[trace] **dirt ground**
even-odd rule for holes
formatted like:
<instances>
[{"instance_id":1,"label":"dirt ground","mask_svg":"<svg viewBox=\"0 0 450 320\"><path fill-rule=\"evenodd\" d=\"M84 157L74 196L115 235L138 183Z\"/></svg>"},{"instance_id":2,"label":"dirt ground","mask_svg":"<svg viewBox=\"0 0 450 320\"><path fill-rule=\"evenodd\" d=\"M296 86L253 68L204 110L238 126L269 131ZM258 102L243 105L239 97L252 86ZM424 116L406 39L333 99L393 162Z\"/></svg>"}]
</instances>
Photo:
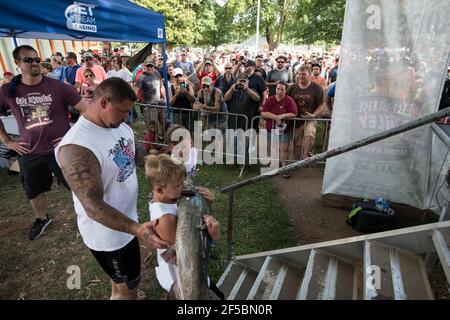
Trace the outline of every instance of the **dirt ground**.
<instances>
[{"instance_id":1,"label":"dirt ground","mask_svg":"<svg viewBox=\"0 0 450 320\"><path fill-rule=\"evenodd\" d=\"M348 210L323 206L320 199L322 189L323 173L323 169L315 167L308 167L296 170L291 174L291 178L285 179L279 175L273 179L278 188L280 197L290 213L290 219L296 230L297 240L300 245L326 241L342 238L356 236L361 234L350 227L345 221L348 214Z\"/></svg>"}]
</instances>

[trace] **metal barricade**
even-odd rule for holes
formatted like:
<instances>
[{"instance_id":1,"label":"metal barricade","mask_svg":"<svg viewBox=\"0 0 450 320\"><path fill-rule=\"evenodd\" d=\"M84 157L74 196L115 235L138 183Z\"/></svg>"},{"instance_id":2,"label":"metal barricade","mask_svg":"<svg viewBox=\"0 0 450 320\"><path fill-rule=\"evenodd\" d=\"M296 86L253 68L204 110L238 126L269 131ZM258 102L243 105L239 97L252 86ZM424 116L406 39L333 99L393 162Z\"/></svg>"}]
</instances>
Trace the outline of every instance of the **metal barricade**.
<instances>
[{"instance_id":1,"label":"metal barricade","mask_svg":"<svg viewBox=\"0 0 450 320\"><path fill-rule=\"evenodd\" d=\"M269 141L275 137L271 135L272 130L277 129L278 141L280 145L279 159L266 158L262 159L258 156L256 160L259 161L263 160L266 161L295 162L304 158L312 156L314 154L325 152L328 146L331 119L327 118L286 118L282 120L284 125L280 126L276 126L276 122L269 118L261 116L257 116L252 119L251 124L259 123L258 129L267 129L267 138ZM311 144L313 144L305 151L305 144L307 144L306 137L313 137ZM258 143L258 139L254 139L254 143L253 148L256 148L256 143ZM268 126L266 125L268 121L272 124Z\"/></svg>"},{"instance_id":2,"label":"metal barricade","mask_svg":"<svg viewBox=\"0 0 450 320\"><path fill-rule=\"evenodd\" d=\"M172 108L171 106L170 111L171 126L176 125L181 125L190 131L191 136L195 138L194 132L195 126L195 121L200 121L202 125L202 138L206 129L217 129L222 133L224 142L229 143L230 132L226 129L250 129L249 121L247 116L243 114L207 111L182 108ZM166 106L155 104L143 104L137 103L140 114L134 123L133 127L138 138L137 140L143 143L148 147L168 146L168 142L167 131L169 130L167 109ZM156 135L158 137L157 141L151 141L143 137L149 137L148 131L151 126L155 126ZM214 152L218 155L240 158L245 156L234 153L227 153L227 146L223 146L224 153ZM203 137L200 152L212 152L203 148L211 142L209 141L203 141ZM244 164L241 168L240 175L241 177L245 164L245 160ZM242 164L242 161L235 161ZM156 136L152 133L152 137Z\"/></svg>"}]
</instances>

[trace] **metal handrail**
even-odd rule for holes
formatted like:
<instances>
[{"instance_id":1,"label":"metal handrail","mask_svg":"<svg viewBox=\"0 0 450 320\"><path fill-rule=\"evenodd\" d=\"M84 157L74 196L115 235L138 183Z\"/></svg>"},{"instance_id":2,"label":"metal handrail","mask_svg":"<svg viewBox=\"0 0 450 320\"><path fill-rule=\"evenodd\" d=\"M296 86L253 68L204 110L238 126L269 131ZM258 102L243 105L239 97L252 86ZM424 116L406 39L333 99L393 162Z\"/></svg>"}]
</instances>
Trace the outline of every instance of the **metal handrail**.
<instances>
[{"instance_id":1,"label":"metal handrail","mask_svg":"<svg viewBox=\"0 0 450 320\"><path fill-rule=\"evenodd\" d=\"M257 182L265 180L275 175L282 173L286 173L315 162L321 161L362 147L388 138L393 136L419 127L430 123L450 115L450 107L426 116L420 118L371 136L319 154L305 160L301 160L278 169L273 170L262 175L256 176L236 183L221 189L221 193L228 193Z\"/></svg>"}]
</instances>

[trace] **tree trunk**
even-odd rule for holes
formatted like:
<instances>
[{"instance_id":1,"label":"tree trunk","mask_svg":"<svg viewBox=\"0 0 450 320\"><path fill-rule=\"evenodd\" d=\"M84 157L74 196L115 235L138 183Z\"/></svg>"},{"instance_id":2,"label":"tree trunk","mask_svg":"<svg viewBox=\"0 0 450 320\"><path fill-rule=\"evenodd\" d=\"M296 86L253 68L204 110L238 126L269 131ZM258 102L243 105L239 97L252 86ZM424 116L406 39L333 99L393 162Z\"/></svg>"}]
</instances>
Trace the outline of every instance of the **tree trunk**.
<instances>
[{"instance_id":1,"label":"tree trunk","mask_svg":"<svg viewBox=\"0 0 450 320\"><path fill-rule=\"evenodd\" d=\"M266 25L266 39L269 46L269 51L272 51L278 47L278 45L275 41L274 43L273 35L272 31L269 25Z\"/></svg>"},{"instance_id":2,"label":"tree trunk","mask_svg":"<svg viewBox=\"0 0 450 320\"><path fill-rule=\"evenodd\" d=\"M277 31L277 35L275 43L275 48L279 46L279 45L282 41L282 39L285 27L287 20L287 16L291 7L293 0L285 0L281 14L279 27L278 27Z\"/></svg>"}]
</instances>

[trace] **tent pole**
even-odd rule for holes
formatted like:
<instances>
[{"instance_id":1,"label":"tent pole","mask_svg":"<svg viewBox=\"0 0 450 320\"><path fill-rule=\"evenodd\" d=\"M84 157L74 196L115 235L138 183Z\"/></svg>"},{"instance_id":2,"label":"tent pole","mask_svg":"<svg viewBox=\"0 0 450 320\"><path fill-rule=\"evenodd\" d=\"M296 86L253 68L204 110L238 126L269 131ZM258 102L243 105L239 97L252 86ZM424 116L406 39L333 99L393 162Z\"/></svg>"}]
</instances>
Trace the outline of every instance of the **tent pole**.
<instances>
[{"instance_id":1,"label":"tent pole","mask_svg":"<svg viewBox=\"0 0 450 320\"><path fill-rule=\"evenodd\" d=\"M16 49L18 46L17 40L16 37L13 37L13 42Z\"/></svg>"},{"instance_id":2,"label":"tent pole","mask_svg":"<svg viewBox=\"0 0 450 320\"><path fill-rule=\"evenodd\" d=\"M164 41L162 44L163 63L164 81L166 97L167 114L168 124L169 128L171 126L171 122L170 105L169 96L168 77L167 60L166 49L166 45Z\"/></svg>"}]
</instances>

